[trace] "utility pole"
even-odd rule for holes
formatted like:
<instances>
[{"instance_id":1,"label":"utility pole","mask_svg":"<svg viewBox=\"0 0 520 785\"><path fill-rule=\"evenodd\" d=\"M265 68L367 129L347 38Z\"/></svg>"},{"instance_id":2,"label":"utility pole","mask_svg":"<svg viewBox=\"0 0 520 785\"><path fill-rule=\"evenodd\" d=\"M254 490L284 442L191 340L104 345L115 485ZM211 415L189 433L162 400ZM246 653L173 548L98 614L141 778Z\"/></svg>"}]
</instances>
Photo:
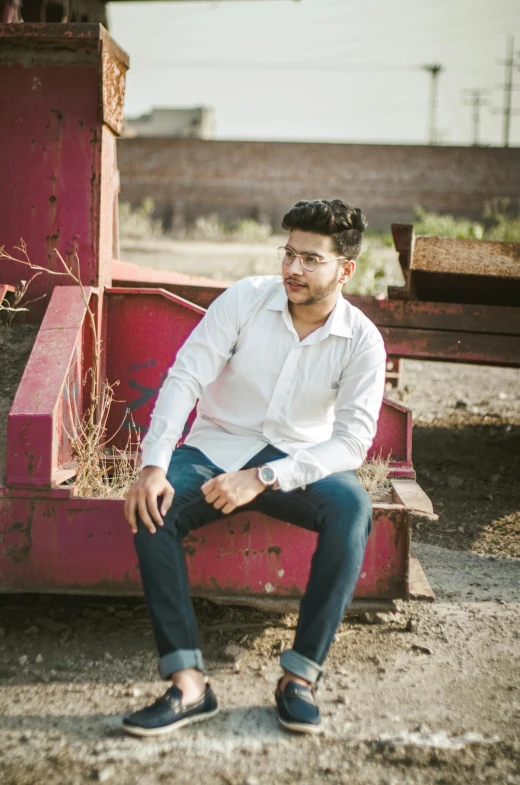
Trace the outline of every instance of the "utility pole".
<instances>
[{"instance_id":1,"label":"utility pole","mask_svg":"<svg viewBox=\"0 0 520 785\"><path fill-rule=\"evenodd\" d=\"M486 96L490 93L486 90L474 89L472 90L465 90L464 93L468 96L468 100L464 102L464 105L473 107L473 146L480 146L480 110L483 105L489 105L489 101Z\"/></svg>"},{"instance_id":2,"label":"utility pole","mask_svg":"<svg viewBox=\"0 0 520 785\"><path fill-rule=\"evenodd\" d=\"M512 97L514 88L513 81L514 69L520 67L520 61L515 60L514 41L513 36L509 36L507 46L507 55L505 61L499 61L506 66L504 89L504 108L497 113L503 114L503 143L504 147L509 147L511 123L511 116L517 113L512 108Z\"/></svg>"},{"instance_id":3,"label":"utility pole","mask_svg":"<svg viewBox=\"0 0 520 785\"><path fill-rule=\"evenodd\" d=\"M430 64L422 66L423 70L429 72L431 76L430 89L430 102L429 125L429 145L435 145L438 143L437 120L438 88L438 78L443 69L442 65L438 64Z\"/></svg>"}]
</instances>

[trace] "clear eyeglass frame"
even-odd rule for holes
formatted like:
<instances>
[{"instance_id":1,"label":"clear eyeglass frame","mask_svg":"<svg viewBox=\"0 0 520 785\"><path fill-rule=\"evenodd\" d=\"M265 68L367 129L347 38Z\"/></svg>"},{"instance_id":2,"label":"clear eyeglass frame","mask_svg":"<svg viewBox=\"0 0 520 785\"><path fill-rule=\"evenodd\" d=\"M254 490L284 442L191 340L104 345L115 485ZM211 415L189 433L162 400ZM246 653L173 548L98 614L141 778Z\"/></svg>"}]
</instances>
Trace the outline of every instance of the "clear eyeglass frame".
<instances>
[{"instance_id":1,"label":"clear eyeglass frame","mask_svg":"<svg viewBox=\"0 0 520 785\"><path fill-rule=\"evenodd\" d=\"M285 265L288 266L293 262L295 258L299 258L302 268L308 272L314 272L320 264L325 264L333 261L346 260L346 257L337 257L333 259L329 259L323 260L318 258L314 255L304 253L298 254L292 249L286 246L281 246L277 248L279 260Z\"/></svg>"}]
</instances>

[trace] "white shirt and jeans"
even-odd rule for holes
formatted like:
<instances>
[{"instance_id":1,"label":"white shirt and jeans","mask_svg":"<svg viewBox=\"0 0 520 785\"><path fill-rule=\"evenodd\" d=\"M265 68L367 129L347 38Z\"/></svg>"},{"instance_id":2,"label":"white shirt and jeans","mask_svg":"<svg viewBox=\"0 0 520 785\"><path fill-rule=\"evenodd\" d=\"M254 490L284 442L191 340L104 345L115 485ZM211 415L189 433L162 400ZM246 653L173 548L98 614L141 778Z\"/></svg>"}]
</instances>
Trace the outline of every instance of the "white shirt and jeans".
<instances>
[{"instance_id":1,"label":"white shirt and jeans","mask_svg":"<svg viewBox=\"0 0 520 785\"><path fill-rule=\"evenodd\" d=\"M357 583L371 523L371 503L355 474L374 438L384 390L386 356L382 339L375 325L340 295L326 323L301 341L294 329L281 276L248 277L232 286L217 299L181 349L160 392L143 446L143 465L162 466L176 492L163 526L152 536L141 523L135 540L143 582L160 657L159 670L164 679L178 669L203 666L181 541L190 530L224 517L206 501L199 487L220 473L269 464L275 469L280 490L267 489L243 509L256 510L318 532L318 542L301 610L293 648L282 653L281 666L313 683L322 672L322 664ZM182 447L176 448L188 416L198 400L197 417Z\"/></svg>"}]
</instances>

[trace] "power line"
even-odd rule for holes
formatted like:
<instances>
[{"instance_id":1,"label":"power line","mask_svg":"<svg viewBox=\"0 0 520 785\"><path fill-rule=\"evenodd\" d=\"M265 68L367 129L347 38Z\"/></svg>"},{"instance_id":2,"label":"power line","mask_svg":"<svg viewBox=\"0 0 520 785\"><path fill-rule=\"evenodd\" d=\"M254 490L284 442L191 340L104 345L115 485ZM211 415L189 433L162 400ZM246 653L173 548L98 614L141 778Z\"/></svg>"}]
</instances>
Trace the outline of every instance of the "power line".
<instances>
[{"instance_id":1,"label":"power line","mask_svg":"<svg viewBox=\"0 0 520 785\"><path fill-rule=\"evenodd\" d=\"M387 64L339 63L285 63L281 62L263 63L248 63L240 61L205 61L201 60L193 61L186 60L178 61L170 61L155 57L148 61L153 67L168 68L201 68L222 69L275 70L338 70L375 71L380 72L393 71L410 72L422 67L411 65L406 65L399 66ZM147 63L147 59L138 59L139 64ZM134 56L135 61L139 56Z\"/></svg>"},{"instance_id":2,"label":"power line","mask_svg":"<svg viewBox=\"0 0 520 785\"><path fill-rule=\"evenodd\" d=\"M479 89L474 89L472 90L465 90L464 94L468 96L468 100L464 102L464 105L473 107L472 117L473 121L473 146L480 146L480 111L482 106L491 104L487 97L491 91Z\"/></svg>"}]
</instances>

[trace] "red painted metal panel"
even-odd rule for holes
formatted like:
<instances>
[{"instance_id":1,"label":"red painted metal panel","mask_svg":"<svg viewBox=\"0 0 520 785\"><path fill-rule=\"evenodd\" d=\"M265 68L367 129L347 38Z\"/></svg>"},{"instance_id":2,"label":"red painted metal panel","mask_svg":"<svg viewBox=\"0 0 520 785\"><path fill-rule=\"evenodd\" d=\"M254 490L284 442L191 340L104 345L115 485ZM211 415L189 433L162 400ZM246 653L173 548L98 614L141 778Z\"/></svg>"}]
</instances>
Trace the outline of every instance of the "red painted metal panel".
<instances>
[{"instance_id":1,"label":"red painted metal panel","mask_svg":"<svg viewBox=\"0 0 520 785\"><path fill-rule=\"evenodd\" d=\"M122 501L101 499L61 499L51 496L29 497L12 492L0 497L0 590L89 592L104 594L135 594L141 591L140 581L132 534L124 518ZM195 532L187 538L185 546L191 585L194 594L233 594L237 596L299 596L304 591L317 535L257 513L240 513ZM380 505L374 509L374 523L355 596L359 598L405 598L407 590L409 547L405 508L397 505Z\"/></svg>"},{"instance_id":2,"label":"red painted metal panel","mask_svg":"<svg viewBox=\"0 0 520 785\"><path fill-rule=\"evenodd\" d=\"M87 306L81 300L78 287L57 287L54 291L14 400L8 419L7 462L7 481L9 485L25 484L38 485L50 485L53 473L59 465L72 457L65 429L70 429L72 398L78 412L82 412L82 398L81 371L83 324ZM90 297L90 289L85 293Z\"/></svg>"},{"instance_id":3,"label":"red painted metal panel","mask_svg":"<svg viewBox=\"0 0 520 785\"><path fill-rule=\"evenodd\" d=\"M384 400L380 414L376 435L373 443L368 453L369 458L381 457L385 459L390 458L392 472L392 476L406 476L411 478L416 477L412 467L412 419L410 410L394 402Z\"/></svg>"},{"instance_id":4,"label":"red painted metal panel","mask_svg":"<svg viewBox=\"0 0 520 785\"><path fill-rule=\"evenodd\" d=\"M173 363L178 350L205 313L203 309L167 292L160 290L140 290L110 289L106 298L106 329L105 348L106 376L110 383L119 382L116 395L118 402L114 404L108 424L109 433L114 433L124 418L127 406L134 422L141 432L147 429L155 400L169 368ZM124 447L128 434L128 427L120 431L116 440L118 447Z\"/></svg>"},{"instance_id":5,"label":"red painted metal panel","mask_svg":"<svg viewBox=\"0 0 520 785\"><path fill-rule=\"evenodd\" d=\"M316 546L317 535L259 513L242 512L192 533L184 541L192 590L197 593L229 596L236 593L243 597L250 595L300 596L307 584L311 558ZM374 528L369 540L360 578L356 592L357 597L399 598L406 595L407 527L403 508L387 505L385 509L376 509L373 522Z\"/></svg>"},{"instance_id":6,"label":"red painted metal panel","mask_svg":"<svg viewBox=\"0 0 520 785\"><path fill-rule=\"evenodd\" d=\"M65 255L76 249L81 261L82 279L85 284L96 284L97 237L99 220L98 203L92 193L100 177L100 136L97 126L97 99L99 75L95 66L79 65L73 68L58 64L36 62L29 68L19 62L2 61L0 65L0 105L10 108L2 117L3 141L1 151L2 188L0 192L0 212L3 216L1 242L10 250L24 238L32 261L55 271L63 269L54 254L55 246ZM41 275L32 283L30 293L33 298L48 293L51 288L63 279ZM14 264L3 266L2 275L5 281L14 284L27 277L27 268ZM46 300L31 307L31 316L43 311Z\"/></svg>"}]
</instances>

